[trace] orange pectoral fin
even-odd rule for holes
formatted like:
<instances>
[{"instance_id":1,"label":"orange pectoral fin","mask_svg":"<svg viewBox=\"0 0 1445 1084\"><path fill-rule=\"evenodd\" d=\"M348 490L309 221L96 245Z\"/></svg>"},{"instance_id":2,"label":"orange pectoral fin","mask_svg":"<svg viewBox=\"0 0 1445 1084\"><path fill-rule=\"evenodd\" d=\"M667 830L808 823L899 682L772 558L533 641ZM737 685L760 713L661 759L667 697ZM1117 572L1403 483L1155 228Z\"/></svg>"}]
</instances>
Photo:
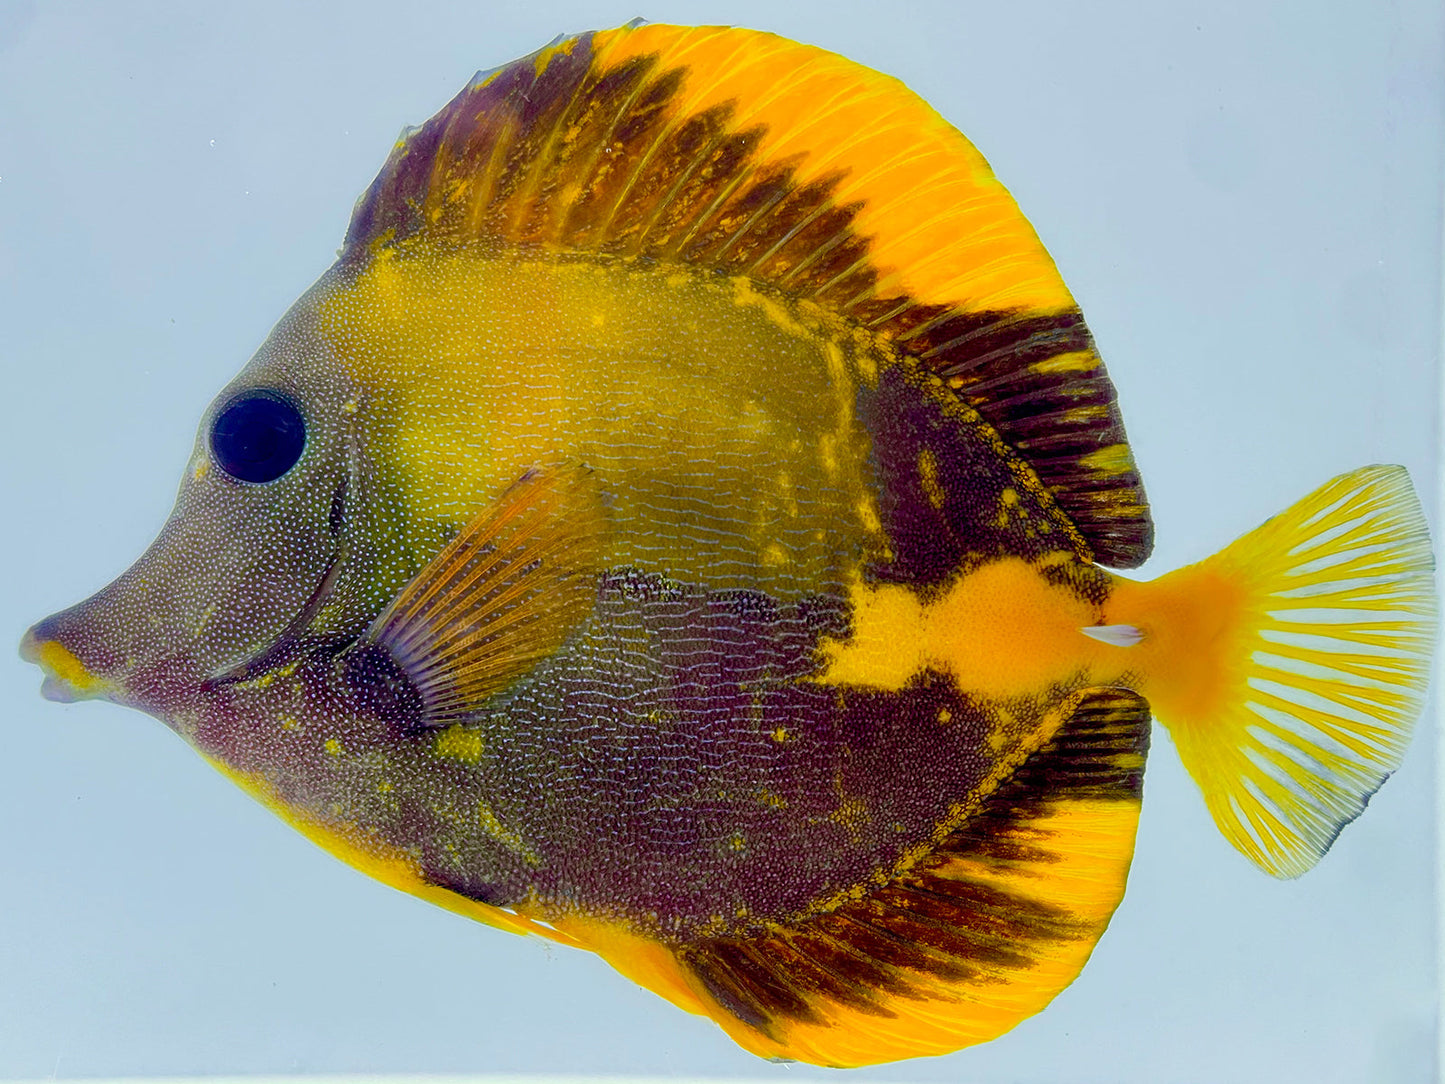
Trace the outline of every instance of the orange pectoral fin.
<instances>
[{"instance_id":1,"label":"orange pectoral fin","mask_svg":"<svg viewBox=\"0 0 1445 1084\"><path fill-rule=\"evenodd\" d=\"M533 469L511 486L493 506L479 515L414 578L376 620L358 647L363 651L379 645L395 661L422 696L423 725L442 726L459 719L556 650L590 612L595 601L600 547L606 518L587 469L574 465Z\"/></svg>"}]
</instances>

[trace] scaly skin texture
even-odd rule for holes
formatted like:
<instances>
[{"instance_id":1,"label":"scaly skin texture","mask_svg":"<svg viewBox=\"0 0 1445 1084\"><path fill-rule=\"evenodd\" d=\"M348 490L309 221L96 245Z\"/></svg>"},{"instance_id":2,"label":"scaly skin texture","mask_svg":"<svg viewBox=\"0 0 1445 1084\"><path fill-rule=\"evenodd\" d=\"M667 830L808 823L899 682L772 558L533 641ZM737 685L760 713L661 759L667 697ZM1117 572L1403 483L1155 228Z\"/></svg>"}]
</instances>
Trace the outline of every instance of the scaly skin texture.
<instances>
[{"instance_id":1,"label":"scaly skin texture","mask_svg":"<svg viewBox=\"0 0 1445 1084\"><path fill-rule=\"evenodd\" d=\"M142 703L320 837L405 857L420 883L546 915L606 916L672 941L745 930L803 915L909 864L1060 722L1050 709L1108 669L1109 652L1075 631L1098 620L1110 579L1077 557L1069 525L993 432L878 341L742 282L611 262L501 259L475 250L412 250L322 279L234 386L273 386L282 366L296 384L328 393L304 400L316 452L331 449L329 474L304 482L335 532L326 564L289 589L305 621L237 665L213 668L199 693L171 674L171 698ZM396 668L360 665L352 642L385 603L521 473L551 462L580 462L595 474L607 525L595 607L558 651L461 721L428 728Z\"/></svg>"}]
</instances>

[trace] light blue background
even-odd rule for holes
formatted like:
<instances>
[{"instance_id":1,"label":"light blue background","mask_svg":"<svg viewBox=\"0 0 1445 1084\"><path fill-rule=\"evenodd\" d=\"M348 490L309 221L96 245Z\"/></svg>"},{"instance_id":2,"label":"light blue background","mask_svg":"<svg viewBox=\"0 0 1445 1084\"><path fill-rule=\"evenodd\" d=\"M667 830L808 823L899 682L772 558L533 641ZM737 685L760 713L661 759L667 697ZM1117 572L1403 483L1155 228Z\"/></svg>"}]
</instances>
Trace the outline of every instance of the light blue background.
<instances>
[{"instance_id":1,"label":"light blue background","mask_svg":"<svg viewBox=\"0 0 1445 1084\"><path fill-rule=\"evenodd\" d=\"M1211 552L1335 474L1374 461L1406 463L1436 520L1444 32L1438 3L963 4L599 3L294 5L0 3L0 344L4 381L1 639L103 585L145 546L166 515L199 413L298 294L330 264L354 199L376 172L400 127L431 115L473 74L533 50L557 34L631 19L749 24L820 44L902 77L975 140L1029 215L1083 306L1112 372L1157 518L1156 574ZM107 705L43 703L35 670L0 658L0 1076L341 1071L691 1073L797 1081L840 1077L752 1060L707 1022L685 1016L588 956L484 929L368 881L327 857L219 778L157 722ZM1166 737L1157 733L1130 892L1084 974L1050 1009L995 1043L952 1056L853 1073L849 1080L1358 1082L1435 1079L1436 738L1427 722L1400 770L1314 873L1288 884L1258 874L1217 835Z\"/></svg>"}]
</instances>

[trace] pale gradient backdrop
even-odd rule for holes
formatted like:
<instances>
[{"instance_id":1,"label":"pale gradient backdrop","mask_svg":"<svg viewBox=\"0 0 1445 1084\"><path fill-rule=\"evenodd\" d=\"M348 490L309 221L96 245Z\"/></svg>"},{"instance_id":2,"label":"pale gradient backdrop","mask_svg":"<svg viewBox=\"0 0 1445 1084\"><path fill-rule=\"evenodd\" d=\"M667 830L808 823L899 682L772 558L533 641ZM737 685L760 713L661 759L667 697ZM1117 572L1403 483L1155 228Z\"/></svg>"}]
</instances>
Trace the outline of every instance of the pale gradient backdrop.
<instances>
[{"instance_id":1,"label":"pale gradient backdrop","mask_svg":"<svg viewBox=\"0 0 1445 1084\"><path fill-rule=\"evenodd\" d=\"M1437 3L1010 4L605 2L304 4L0 3L0 355L4 365L1 641L104 584L143 548L166 516L199 413L338 248L353 200L377 171L399 129L438 110L471 76L570 32L632 19L748 24L816 43L903 78L974 139L1035 224L1083 307L1114 377L1157 520L1156 573L1211 552L1335 474L1371 462L1406 463L1437 523L1443 17ZM289 1072L574 1072L712 1075L794 1083L845 1077L750 1059L709 1022L685 1016L588 956L484 929L364 879L313 847L214 773L156 721L106 705L42 702L38 674L8 655L0 674L0 1077ZM1436 1079L1436 735L1427 721L1402 767L1314 873L1285 884L1257 872L1216 833L1166 737L1157 732L1130 891L1087 970L1049 1009L997 1042L956 1055L854 1073L845 1079L1013 1082L1416 1082Z\"/></svg>"}]
</instances>

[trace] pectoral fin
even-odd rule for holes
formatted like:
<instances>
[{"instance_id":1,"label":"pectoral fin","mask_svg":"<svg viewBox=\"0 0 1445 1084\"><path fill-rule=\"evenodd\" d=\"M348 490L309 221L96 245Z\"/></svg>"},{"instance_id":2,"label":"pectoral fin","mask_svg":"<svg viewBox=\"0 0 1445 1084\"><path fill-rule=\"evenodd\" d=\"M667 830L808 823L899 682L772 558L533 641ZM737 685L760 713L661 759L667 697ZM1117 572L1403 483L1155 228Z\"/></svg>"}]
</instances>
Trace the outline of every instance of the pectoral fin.
<instances>
[{"instance_id":1,"label":"pectoral fin","mask_svg":"<svg viewBox=\"0 0 1445 1084\"><path fill-rule=\"evenodd\" d=\"M441 726L459 720L557 650L591 611L594 601L606 516L592 476L584 467L539 468L524 475L491 507L476 518L405 587L354 649L362 659L379 648L420 696L424 725Z\"/></svg>"}]
</instances>

